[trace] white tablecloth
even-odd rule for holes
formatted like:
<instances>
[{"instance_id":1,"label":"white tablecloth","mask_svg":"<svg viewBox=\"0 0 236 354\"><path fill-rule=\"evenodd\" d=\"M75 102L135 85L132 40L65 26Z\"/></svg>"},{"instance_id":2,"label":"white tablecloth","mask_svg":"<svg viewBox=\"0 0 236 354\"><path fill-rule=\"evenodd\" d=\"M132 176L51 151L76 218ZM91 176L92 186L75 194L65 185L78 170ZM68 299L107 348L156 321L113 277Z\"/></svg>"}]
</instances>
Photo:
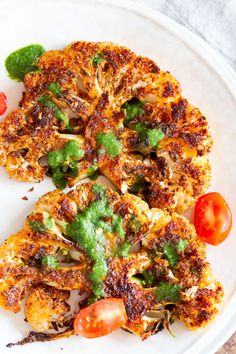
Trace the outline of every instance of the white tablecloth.
<instances>
[{"instance_id":1,"label":"white tablecloth","mask_svg":"<svg viewBox=\"0 0 236 354\"><path fill-rule=\"evenodd\" d=\"M199 35L209 43L214 48L220 53L221 53L231 66L236 70L236 0L134 0L153 8L172 18L173 19Z\"/></svg>"}]
</instances>

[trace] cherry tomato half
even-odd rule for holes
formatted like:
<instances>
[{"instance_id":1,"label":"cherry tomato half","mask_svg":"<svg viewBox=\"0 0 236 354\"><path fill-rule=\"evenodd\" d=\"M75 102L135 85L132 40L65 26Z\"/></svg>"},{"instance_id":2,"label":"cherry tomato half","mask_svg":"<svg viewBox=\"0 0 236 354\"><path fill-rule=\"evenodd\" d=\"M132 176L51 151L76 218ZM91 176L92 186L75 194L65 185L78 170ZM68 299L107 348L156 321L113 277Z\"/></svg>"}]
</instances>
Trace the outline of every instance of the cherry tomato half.
<instances>
[{"instance_id":1,"label":"cherry tomato half","mask_svg":"<svg viewBox=\"0 0 236 354\"><path fill-rule=\"evenodd\" d=\"M229 207L224 199L220 194L216 192L212 192L204 195L198 199L195 207L194 218L194 222L196 229L198 235L200 239L212 245L217 245L224 241L227 237L231 229L232 223L232 215Z\"/></svg>"},{"instance_id":2,"label":"cherry tomato half","mask_svg":"<svg viewBox=\"0 0 236 354\"><path fill-rule=\"evenodd\" d=\"M4 93L0 91L0 115L2 115L6 112L7 108L7 98L5 94Z\"/></svg>"},{"instance_id":3,"label":"cherry tomato half","mask_svg":"<svg viewBox=\"0 0 236 354\"><path fill-rule=\"evenodd\" d=\"M124 303L121 299L111 298L100 300L81 310L77 315L74 322L74 327L75 333L81 336L88 338L94 338L106 335L119 328L127 322L127 315L125 309Z\"/></svg>"}]
</instances>

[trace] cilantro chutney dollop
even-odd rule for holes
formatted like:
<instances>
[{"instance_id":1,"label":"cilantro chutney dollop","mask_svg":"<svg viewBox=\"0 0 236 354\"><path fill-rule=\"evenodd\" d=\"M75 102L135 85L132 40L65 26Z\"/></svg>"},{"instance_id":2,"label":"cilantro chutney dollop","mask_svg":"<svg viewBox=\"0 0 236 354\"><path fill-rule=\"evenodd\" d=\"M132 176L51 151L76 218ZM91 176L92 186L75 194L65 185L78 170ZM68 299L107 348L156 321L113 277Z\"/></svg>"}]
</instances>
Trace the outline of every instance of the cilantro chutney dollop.
<instances>
[{"instance_id":1,"label":"cilantro chutney dollop","mask_svg":"<svg viewBox=\"0 0 236 354\"><path fill-rule=\"evenodd\" d=\"M37 71L38 69L37 64L37 60L45 51L45 50L42 45L37 44L33 44L19 49L13 52L6 58L5 62L5 66L10 78L14 80L21 81L23 81L26 74L33 71Z\"/></svg>"},{"instance_id":2,"label":"cilantro chutney dollop","mask_svg":"<svg viewBox=\"0 0 236 354\"><path fill-rule=\"evenodd\" d=\"M92 288L94 295L93 299L98 299L103 296L103 281L108 271L107 264L107 258L112 256L112 254L107 254L106 244L107 245L106 233L114 232L117 235L121 242L118 248L122 248L122 253L118 253L117 255L124 257L128 255L128 249L127 242L125 242L125 231L122 225L122 217L114 212L113 208L106 194L106 188L100 184L93 184L92 191L97 195L97 199L95 200L81 212L77 214L75 218L66 228L66 235L79 244L93 262L93 265L89 277L93 284ZM126 252L123 249L125 246Z\"/></svg>"}]
</instances>

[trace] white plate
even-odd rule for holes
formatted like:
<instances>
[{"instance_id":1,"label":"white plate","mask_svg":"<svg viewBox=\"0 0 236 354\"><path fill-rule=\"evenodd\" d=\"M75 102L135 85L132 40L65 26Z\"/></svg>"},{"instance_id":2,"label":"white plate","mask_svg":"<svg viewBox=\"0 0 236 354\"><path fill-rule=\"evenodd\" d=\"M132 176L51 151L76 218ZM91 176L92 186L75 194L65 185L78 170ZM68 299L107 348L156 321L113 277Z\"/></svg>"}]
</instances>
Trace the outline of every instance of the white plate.
<instances>
[{"instance_id":1,"label":"white plate","mask_svg":"<svg viewBox=\"0 0 236 354\"><path fill-rule=\"evenodd\" d=\"M4 58L15 49L31 43L42 43L47 49L61 48L73 40L111 41L126 45L138 53L155 59L162 69L169 70L182 83L183 93L208 116L215 144L211 156L213 173L211 189L222 193L228 201L235 215L236 205L236 170L234 162L236 150L236 83L234 75L213 50L201 40L168 18L143 6L124 0L118 1L28 0L0 0L0 46L1 50L0 69L0 90L6 92L9 99L9 110L15 108L21 95L22 86L8 78L4 68ZM5 344L20 339L27 334L29 327L23 320L24 316L22 313L16 315L1 311L0 332L0 353L51 353L64 353L59 349L63 347L65 353L89 353L140 354L144 352L175 354L214 353L235 329L236 281L235 277L236 261L235 252L236 246L235 227L229 238L219 247L208 247L208 255L217 278L223 282L225 289L225 296L217 319L207 329L194 332L189 331L176 322L173 327L177 338L172 338L167 332L163 332L142 343L137 337L119 330L111 336L94 340L87 340L76 337L54 342L40 343L9 349L5 348ZM23 221L39 196L53 188L51 181L46 179L42 184L35 185L34 193L26 193L32 185L9 180L3 169L1 169L0 186L0 224L1 240L22 227ZM27 202L20 199L26 195L30 198Z\"/></svg>"}]
</instances>

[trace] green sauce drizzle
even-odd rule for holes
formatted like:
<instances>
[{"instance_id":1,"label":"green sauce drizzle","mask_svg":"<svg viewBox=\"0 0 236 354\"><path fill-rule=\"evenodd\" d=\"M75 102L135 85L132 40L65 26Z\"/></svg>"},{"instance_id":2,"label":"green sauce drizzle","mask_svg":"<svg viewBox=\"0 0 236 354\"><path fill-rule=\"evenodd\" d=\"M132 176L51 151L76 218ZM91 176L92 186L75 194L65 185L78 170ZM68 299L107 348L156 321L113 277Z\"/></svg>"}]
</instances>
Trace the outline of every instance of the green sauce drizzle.
<instances>
[{"instance_id":1,"label":"green sauce drizzle","mask_svg":"<svg viewBox=\"0 0 236 354\"><path fill-rule=\"evenodd\" d=\"M30 229L36 232L43 233L45 233L53 228L54 222L53 223L53 218L49 216L50 217L44 217L44 219L41 223L41 221L32 221L32 219L29 223Z\"/></svg>"},{"instance_id":2,"label":"green sauce drizzle","mask_svg":"<svg viewBox=\"0 0 236 354\"><path fill-rule=\"evenodd\" d=\"M52 268L50 269L54 269L58 268L59 264L58 260L54 257L51 255L46 255L41 258L41 264L43 267L47 267L45 266Z\"/></svg>"},{"instance_id":3,"label":"green sauce drizzle","mask_svg":"<svg viewBox=\"0 0 236 354\"><path fill-rule=\"evenodd\" d=\"M38 68L36 64L37 63L37 59L45 52L45 50L42 46L37 44L33 44L19 49L15 51L8 56L5 61L5 66L7 70L10 77L11 78L18 81L23 81L24 78L27 73L38 70Z\"/></svg>"},{"instance_id":4,"label":"green sauce drizzle","mask_svg":"<svg viewBox=\"0 0 236 354\"><path fill-rule=\"evenodd\" d=\"M113 157L118 156L122 148L122 144L113 133L109 132L107 133L98 133L96 137L97 143L103 145L105 149L106 153Z\"/></svg>"},{"instance_id":5,"label":"green sauce drizzle","mask_svg":"<svg viewBox=\"0 0 236 354\"><path fill-rule=\"evenodd\" d=\"M147 269L143 271L142 274L144 278L144 283L146 286L150 286L150 287L154 285L155 281L155 277L153 273L150 269Z\"/></svg>"},{"instance_id":6,"label":"green sauce drizzle","mask_svg":"<svg viewBox=\"0 0 236 354\"><path fill-rule=\"evenodd\" d=\"M142 142L146 142L146 140L148 144L151 148L156 147L157 147L159 141L161 141L165 136L165 135L161 130L156 128L152 129L148 128L144 123L140 123L140 122L135 125L134 130L135 130L140 133L139 134Z\"/></svg>"},{"instance_id":7,"label":"green sauce drizzle","mask_svg":"<svg viewBox=\"0 0 236 354\"><path fill-rule=\"evenodd\" d=\"M188 245L188 241L184 239L181 239L177 244L167 243L164 244L163 251L165 256L168 261L170 266L172 267L176 267L179 262L179 260L180 256L179 256L178 252L183 252L187 246Z\"/></svg>"},{"instance_id":8,"label":"green sauce drizzle","mask_svg":"<svg viewBox=\"0 0 236 354\"><path fill-rule=\"evenodd\" d=\"M182 239L176 244L176 248L179 252L183 252L188 245L188 241L186 239Z\"/></svg>"},{"instance_id":9,"label":"green sauce drizzle","mask_svg":"<svg viewBox=\"0 0 236 354\"><path fill-rule=\"evenodd\" d=\"M66 230L66 234L80 245L82 249L84 249L87 254L93 262L93 266L89 276L93 283L93 290L95 298L97 299L103 295L102 281L107 273L106 254L106 239L103 231L108 232L115 231L124 238L124 231L121 224L122 220L120 216L114 214L112 207L111 207L107 198L104 185L96 184L93 187L93 192L98 195L99 199L91 203L91 205L84 209L83 212L77 215L72 223L67 225ZM111 217L113 220L112 225L110 225L102 219Z\"/></svg>"},{"instance_id":10,"label":"green sauce drizzle","mask_svg":"<svg viewBox=\"0 0 236 354\"><path fill-rule=\"evenodd\" d=\"M139 100L140 99L133 98L132 99L124 103L121 107L125 112L125 116L124 123L126 124L128 123L135 118L143 114L144 112L144 102Z\"/></svg>"},{"instance_id":11,"label":"green sauce drizzle","mask_svg":"<svg viewBox=\"0 0 236 354\"><path fill-rule=\"evenodd\" d=\"M38 98L38 102L52 110L56 118L64 122L65 126L70 129L71 128L69 123L69 119L58 107L52 100L49 96L45 95Z\"/></svg>"},{"instance_id":12,"label":"green sauce drizzle","mask_svg":"<svg viewBox=\"0 0 236 354\"><path fill-rule=\"evenodd\" d=\"M99 66L97 65L101 64L102 60L103 60L102 55L101 53L97 53L93 56L92 61L92 63L94 67Z\"/></svg>"},{"instance_id":13,"label":"green sauce drizzle","mask_svg":"<svg viewBox=\"0 0 236 354\"><path fill-rule=\"evenodd\" d=\"M59 98L63 97L63 94L60 87L58 83L50 83L47 88L47 89Z\"/></svg>"},{"instance_id":14,"label":"green sauce drizzle","mask_svg":"<svg viewBox=\"0 0 236 354\"><path fill-rule=\"evenodd\" d=\"M88 170L87 175L90 179L91 180L96 180L98 178L99 174L98 169L98 165L94 165L96 164L92 165L91 165Z\"/></svg>"},{"instance_id":15,"label":"green sauce drizzle","mask_svg":"<svg viewBox=\"0 0 236 354\"><path fill-rule=\"evenodd\" d=\"M113 217L113 221L112 225L114 232L122 238L124 239L125 235L125 232L122 225L122 217L119 215L114 215Z\"/></svg>"},{"instance_id":16,"label":"green sauce drizzle","mask_svg":"<svg viewBox=\"0 0 236 354\"><path fill-rule=\"evenodd\" d=\"M158 301L162 302L165 301L176 303L176 302L180 301L180 294L181 286L178 284L172 284L165 282L161 282L163 283L160 283L156 291L156 294Z\"/></svg>"},{"instance_id":17,"label":"green sauce drizzle","mask_svg":"<svg viewBox=\"0 0 236 354\"><path fill-rule=\"evenodd\" d=\"M72 141L67 142L63 148L59 150L52 151L48 153L47 158L48 165L50 168L52 174L52 178L54 183L58 188L63 189L66 187L68 177L76 178L78 174L78 170L77 165L78 162L82 157L84 153L80 146L78 142L74 140L70 140Z\"/></svg>"},{"instance_id":18,"label":"green sauce drizzle","mask_svg":"<svg viewBox=\"0 0 236 354\"><path fill-rule=\"evenodd\" d=\"M179 256L174 246L168 243L166 243L163 248L163 251L165 256L168 261L170 266L173 267L174 267L178 264L179 260Z\"/></svg>"}]
</instances>

